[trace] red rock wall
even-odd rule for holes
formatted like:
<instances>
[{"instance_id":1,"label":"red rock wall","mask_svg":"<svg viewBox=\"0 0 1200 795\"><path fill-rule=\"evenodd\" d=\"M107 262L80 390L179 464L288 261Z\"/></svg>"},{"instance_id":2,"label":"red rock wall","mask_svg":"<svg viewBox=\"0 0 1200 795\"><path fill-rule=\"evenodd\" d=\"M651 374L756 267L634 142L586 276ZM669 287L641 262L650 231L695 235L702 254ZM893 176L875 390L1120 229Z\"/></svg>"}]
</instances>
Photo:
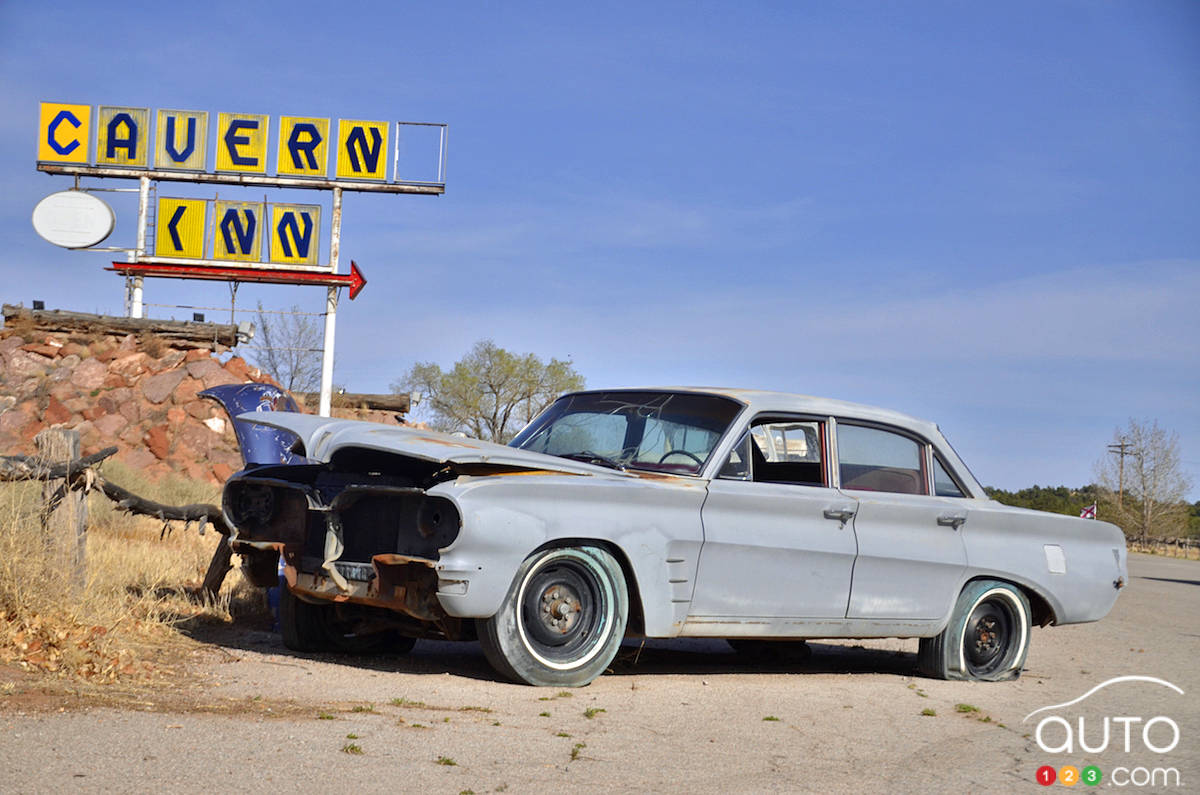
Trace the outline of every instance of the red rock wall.
<instances>
[{"instance_id":1,"label":"red rock wall","mask_svg":"<svg viewBox=\"0 0 1200 795\"><path fill-rule=\"evenodd\" d=\"M35 454L34 436L44 428L57 426L79 430L85 456L113 444L119 448L116 458L154 478L172 471L194 479L221 482L243 466L234 434L223 409L213 401L196 396L199 391L219 384L275 381L237 356L223 363L216 356L225 350L175 349L160 339L36 332L30 333L7 328L0 330L0 454Z\"/></svg>"}]
</instances>

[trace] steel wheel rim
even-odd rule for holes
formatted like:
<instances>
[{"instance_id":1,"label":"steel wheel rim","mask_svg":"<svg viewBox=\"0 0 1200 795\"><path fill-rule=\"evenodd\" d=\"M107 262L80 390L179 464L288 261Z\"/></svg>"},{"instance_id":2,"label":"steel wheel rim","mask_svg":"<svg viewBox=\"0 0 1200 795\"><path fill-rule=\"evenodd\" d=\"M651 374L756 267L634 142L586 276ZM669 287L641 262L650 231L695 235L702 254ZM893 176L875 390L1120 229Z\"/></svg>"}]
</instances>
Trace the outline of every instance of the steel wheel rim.
<instances>
[{"instance_id":1,"label":"steel wheel rim","mask_svg":"<svg viewBox=\"0 0 1200 795\"><path fill-rule=\"evenodd\" d=\"M1011 607L997 599L987 599L975 607L965 624L963 638L965 660L969 672L975 676L991 674L1003 667L1013 642L1015 622Z\"/></svg>"},{"instance_id":2,"label":"steel wheel rim","mask_svg":"<svg viewBox=\"0 0 1200 795\"><path fill-rule=\"evenodd\" d=\"M564 557L551 560L528 576L521 591L518 607L521 635L531 654L554 667L571 667L584 663L594 655L603 632L610 607L602 581L595 570L584 561Z\"/></svg>"}]
</instances>

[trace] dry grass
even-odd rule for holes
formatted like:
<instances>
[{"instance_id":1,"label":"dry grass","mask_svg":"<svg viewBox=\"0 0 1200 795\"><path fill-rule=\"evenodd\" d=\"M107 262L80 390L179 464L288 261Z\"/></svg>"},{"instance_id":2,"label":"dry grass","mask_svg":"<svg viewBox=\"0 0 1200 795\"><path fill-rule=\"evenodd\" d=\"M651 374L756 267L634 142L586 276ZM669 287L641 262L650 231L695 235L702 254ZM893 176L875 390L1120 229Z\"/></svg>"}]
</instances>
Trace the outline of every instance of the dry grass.
<instances>
[{"instance_id":1,"label":"dry grass","mask_svg":"<svg viewBox=\"0 0 1200 795\"><path fill-rule=\"evenodd\" d=\"M47 544L40 524L41 484L0 484L0 660L34 672L100 683L152 674L168 666L193 644L180 630L190 621L232 621L232 613L262 613L261 592L245 583L236 569L229 574L219 599L204 599L198 589L221 536L212 530L200 537L196 525L166 527L155 519L120 514L99 492L90 494L85 581L75 583L63 553ZM105 477L145 497L170 504L217 501L220 490L214 486L171 477L155 483L115 462L104 466Z\"/></svg>"}]
</instances>

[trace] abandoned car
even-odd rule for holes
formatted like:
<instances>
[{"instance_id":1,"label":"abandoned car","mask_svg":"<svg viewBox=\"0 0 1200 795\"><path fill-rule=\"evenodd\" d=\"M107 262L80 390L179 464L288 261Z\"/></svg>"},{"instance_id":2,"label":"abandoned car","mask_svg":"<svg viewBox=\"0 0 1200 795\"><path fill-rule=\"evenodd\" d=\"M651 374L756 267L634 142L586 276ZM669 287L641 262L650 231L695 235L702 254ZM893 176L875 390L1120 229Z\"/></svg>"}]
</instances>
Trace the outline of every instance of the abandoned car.
<instances>
[{"instance_id":1,"label":"abandoned car","mask_svg":"<svg viewBox=\"0 0 1200 795\"><path fill-rule=\"evenodd\" d=\"M280 608L284 642L294 650L408 650L417 638L477 639L497 672L518 682L555 687L585 685L607 669L625 637L727 638L736 649L817 638L919 637L918 668L938 678L996 680L1018 677L1030 645L1031 626L1096 621L1108 613L1126 579L1125 545L1121 529L1106 523L1007 507L990 500L934 424L886 410L827 399L749 390L673 389L584 391L560 397L507 446L415 429L266 410L239 419L286 431L294 443L273 462L251 465L227 482L222 505L247 574L259 585L275 584L281 555L287 586Z\"/></svg>"}]
</instances>

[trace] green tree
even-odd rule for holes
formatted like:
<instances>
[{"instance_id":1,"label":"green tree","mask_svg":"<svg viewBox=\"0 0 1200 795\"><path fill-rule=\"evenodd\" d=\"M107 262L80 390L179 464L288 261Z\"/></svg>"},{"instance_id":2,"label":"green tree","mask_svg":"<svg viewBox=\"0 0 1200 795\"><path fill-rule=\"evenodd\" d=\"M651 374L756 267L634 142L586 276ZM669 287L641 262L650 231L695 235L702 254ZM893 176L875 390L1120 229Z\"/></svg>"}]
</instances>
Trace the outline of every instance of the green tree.
<instances>
[{"instance_id":1,"label":"green tree","mask_svg":"<svg viewBox=\"0 0 1200 795\"><path fill-rule=\"evenodd\" d=\"M1104 516L1122 527L1127 535L1145 541L1149 536L1178 537L1187 534L1190 506L1184 499L1191 485L1182 468L1177 434L1161 429L1156 422L1139 422L1131 419L1126 428L1115 431L1110 451L1096 466L1099 484L1102 488L1101 509Z\"/></svg>"},{"instance_id":2,"label":"green tree","mask_svg":"<svg viewBox=\"0 0 1200 795\"><path fill-rule=\"evenodd\" d=\"M473 437L505 444L526 424L562 393L584 388L584 378L573 369L571 360L551 359L546 363L532 353L515 354L497 346L492 340L481 340L447 372L433 362L417 362L402 380L392 386L395 392L408 392L413 395L417 414L438 431L463 432Z\"/></svg>"}]
</instances>

